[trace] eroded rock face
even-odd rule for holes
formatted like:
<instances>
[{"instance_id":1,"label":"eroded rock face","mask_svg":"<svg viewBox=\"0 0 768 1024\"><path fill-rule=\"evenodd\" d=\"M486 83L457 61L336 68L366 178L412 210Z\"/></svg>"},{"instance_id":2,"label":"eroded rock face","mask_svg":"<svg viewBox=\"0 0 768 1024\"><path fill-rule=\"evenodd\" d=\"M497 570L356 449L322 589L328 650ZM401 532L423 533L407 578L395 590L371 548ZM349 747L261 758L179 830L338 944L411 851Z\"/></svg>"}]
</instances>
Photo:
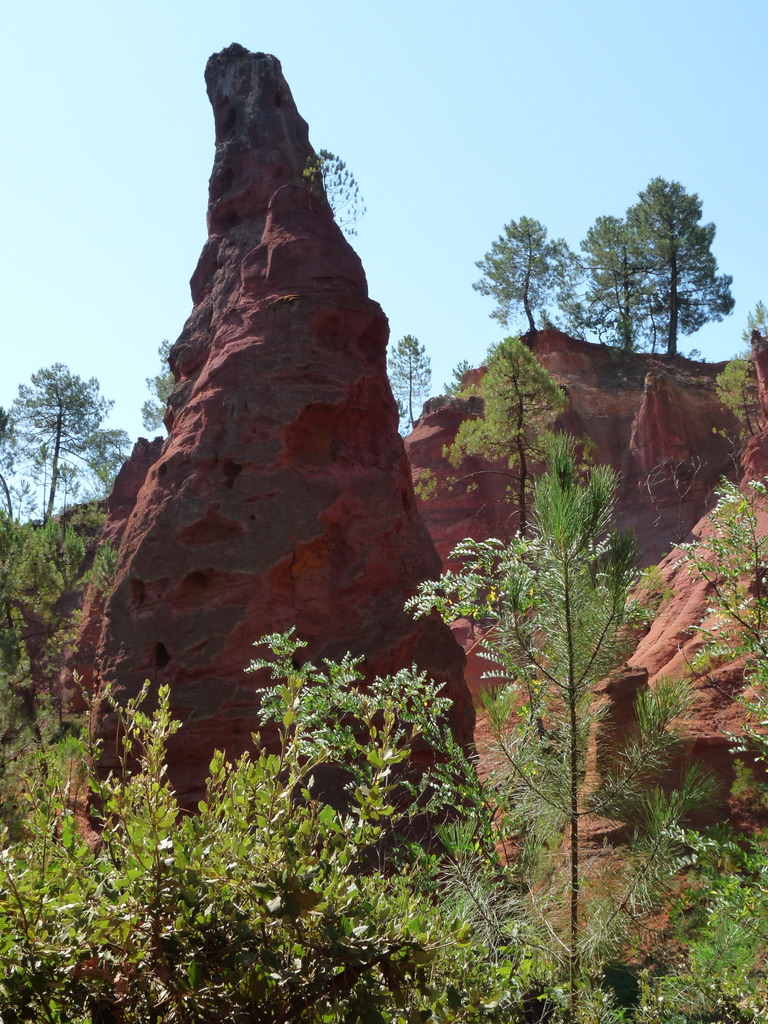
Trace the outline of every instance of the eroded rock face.
<instances>
[{"instance_id":1,"label":"eroded rock face","mask_svg":"<svg viewBox=\"0 0 768 1024\"><path fill-rule=\"evenodd\" d=\"M97 660L98 681L112 684L122 699L137 693L145 678L170 685L173 713L184 722L171 747L169 761L173 783L186 805L199 799L210 756L217 746L233 756L250 746L257 719L259 679L243 674L258 637L295 625L308 659L339 658L347 651L363 656L366 675L387 674L414 662L445 686L453 701L452 726L461 743L470 741L474 717L462 676L463 655L447 627L435 618L414 623L402 607L421 579L440 573L440 560L418 514L385 367L388 326L380 307L368 298L363 267L333 219L325 198L308 188L303 172L314 152L276 58L232 46L209 59L205 77L216 123L216 155L210 182L209 236L192 279L194 309L169 357L176 380L166 420L170 436L142 488L122 540L117 580L109 600ZM115 718L102 710L96 727L107 740L102 769L111 768Z\"/></svg>"},{"instance_id":2,"label":"eroded rock face","mask_svg":"<svg viewBox=\"0 0 768 1024\"><path fill-rule=\"evenodd\" d=\"M594 461L611 466L621 475L616 508L621 526L635 528L646 565L656 563L677 542L683 539L711 504L714 486L724 473L734 472L733 449L724 434L734 435L736 422L717 400L713 382L725 364L694 363L682 357L668 358L644 354L622 354L611 348L573 339L556 330L545 330L531 338L534 353L568 395L568 407L555 426L590 440ZM452 442L462 419L478 412L461 411L454 400L446 406L431 400L406 443L415 481L430 473L437 485L421 505L422 515L443 558L455 541L469 535L479 539L504 535L505 526L516 522L504 490L506 481L502 465L487 465L483 476L480 464L459 468L459 475L472 471L477 488L469 493L445 489L446 479L456 474L442 454L443 446Z\"/></svg>"},{"instance_id":3,"label":"eroded rock face","mask_svg":"<svg viewBox=\"0 0 768 1024\"><path fill-rule=\"evenodd\" d=\"M68 692L70 705L76 713L85 712L85 694L92 694L94 690L94 663L104 623L105 595L100 589L91 584L86 590L82 605L82 615L74 644L66 656L60 679L62 689ZM144 438L138 439L130 455L117 474L106 508L107 517L101 536L101 543L110 542L118 549L129 519L135 507L137 498L149 470L162 452L162 438L157 437L150 441Z\"/></svg>"},{"instance_id":4,"label":"eroded rock face","mask_svg":"<svg viewBox=\"0 0 768 1024\"><path fill-rule=\"evenodd\" d=\"M768 337L762 336L758 330L754 329L751 335L751 352L756 371L759 390L759 398L763 415L768 423Z\"/></svg>"},{"instance_id":5,"label":"eroded rock face","mask_svg":"<svg viewBox=\"0 0 768 1024\"><path fill-rule=\"evenodd\" d=\"M735 764L732 735L742 733L745 712L737 699L744 691L744 659L738 658L707 670L695 668L697 656L703 647L703 638L694 627L701 623L709 629L719 621L709 610L714 591L707 583L691 572L681 550L675 547L658 565L658 576L664 588L664 597L658 612L630 660L633 666L640 666L647 672L652 688L662 676L691 679L694 691L695 702L683 725L686 754L711 770L722 784L721 801L714 813L735 815L738 819L744 810L729 795ZM712 535L712 525L705 516L691 532L691 543L704 540ZM768 514L758 513L758 536L768 535Z\"/></svg>"},{"instance_id":6,"label":"eroded rock face","mask_svg":"<svg viewBox=\"0 0 768 1024\"><path fill-rule=\"evenodd\" d=\"M466 459L459 469L450 466L443 453L444 447L453 443L461 423L482 414L483 399L475 397L429 399L411 434L406 439L406 448L414 474L414 483L418 484L425 471L419 504L422 518L445 565L453 547L468 536L484 539L491 536L504 536L509 511L499 497L501 489L495 474L496 467L479 458ZM448 486L447 481L453 474L461 478L458 486Z\"/></svg>"},{"instance_id":7,"label":"eroded rock face","mask_svg":"<svg viewBox=\"0 0 768 1024\"><path fill-rule=\"evenodd\" d=\"M554 329L526 336L538 358L567 393L568 406L554 426L590 440L592 459L615 469L621 478L617 494L617 520L622 527L635 529L641 549L643 565L655 564L685 537L712 506L719 477L734 472L733 448L725 435L735 436L736 425L732 416L717 400L713 383L725 364L694 363L680 356L672 359L646 354L624 354L610 348L574 339ZM468 536L481 540L496 536L506 540L517 527L515 508L505 489L508 480L503 463L493 464L474 459L455 469L446 460L442 449L453 442L462 420L482 413L482 399L430 399L406 443L415 481L432 481L419 499L422 516L445 563L456 542ZM468 657L466 676L474 692L488 666L479 656L476 634L457 623L453 628ZM765 455L757 439L753 439L748 450L756 466ZM474 488L448 486L451 476L471 479ZM464 386L479 382L482 373L475 370ZM654 674L653 661L647 667Z\"/></svg>"}]
</instances>

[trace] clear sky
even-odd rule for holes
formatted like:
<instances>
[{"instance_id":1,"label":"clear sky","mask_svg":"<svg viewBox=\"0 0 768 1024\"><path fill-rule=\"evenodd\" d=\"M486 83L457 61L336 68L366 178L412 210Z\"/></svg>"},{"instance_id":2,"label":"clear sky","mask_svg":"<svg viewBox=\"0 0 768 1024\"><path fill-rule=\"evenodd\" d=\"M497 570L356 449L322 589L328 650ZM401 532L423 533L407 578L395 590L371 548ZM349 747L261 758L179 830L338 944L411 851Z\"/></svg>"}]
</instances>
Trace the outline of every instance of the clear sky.
<instances>
[{"instance_id":1,"label":"clear sky","mask_svg":"<svg viewBox=\"0 0 768 1024\"><path fill-rule=\"evenodd\" d=\"M20 383L41 367L62 361L82 377L96 376L115 405L110 424L138 436L146 378L160 370L156 350L163 338L176 339L191 308L188 283L204 241L207 182L213 158L213 122L202 76L208 55L233 42L277 55L315 145L342 155L359 182L368 210L354 242L367 271L370 292L390 318L392 338L415 334L431 354L435 394L461 358L477 365L502 332L489 315L494 303L472 290L480 260L508 220L534 216L575 248L598 215L621 214L655 175L679 181L703 200L704 219L718 225L714 248L721 273L733 274L734 315L679 342L683 353L696 346L710 360L729 358L738 348L748 313L760 298L768 302L764 40L768 34L768 6L753 0L624 0L527 0L386 0L290 0L131 0L4 1L0 15L0 88L4 147L0 260L3 348L0 405L9 406Z\"/></svg>"}]
</instances>

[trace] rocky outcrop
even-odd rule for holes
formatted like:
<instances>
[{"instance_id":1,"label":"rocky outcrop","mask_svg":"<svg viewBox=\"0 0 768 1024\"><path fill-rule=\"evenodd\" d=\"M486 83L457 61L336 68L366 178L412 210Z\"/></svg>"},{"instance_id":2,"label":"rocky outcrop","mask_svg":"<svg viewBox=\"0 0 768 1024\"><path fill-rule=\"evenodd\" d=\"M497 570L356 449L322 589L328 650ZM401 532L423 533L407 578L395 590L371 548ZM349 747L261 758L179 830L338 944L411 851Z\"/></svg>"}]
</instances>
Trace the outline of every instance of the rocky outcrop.
<instances>
[{"instance_id":1,"label":"rocky outcrop","mask_svg":"<svg viewBox=\"0 0 768 1024\"><path fill-rule=\"evenodd\" d=\"M735 762L730 736L741 733L745 711L737 699L744 691L744 662L741 658L706 669L697 667L697 657L703 646L703 640L696 627L699 623L711 628L718 619L709 610L714 591L708 584L690 571L682 550L676 547L658 565L658 584L663 590L663 600L647 632L630 658L633 671L646 671L651 688L663 676L691 679L695 698L693 706L683 725L686 754L711 769L722 784L720 807L715 811L740 817L744 810L731 800L731 808L726 808ZM695 543L711 536L713 528L706 516L693 528L690 541ZM768 515L760 514L758 525L760 536L768 535Z\"/></svg>"},{"instance_id":2,"label":"rocky outcrop","mask_svg":"<svg viewBox=\"0 0 768 1024\"><path fill-rule=\"evenodd\" d=\"M768 423L768 337L763 336L756 328L752 332L751 343L752 361L755 365L755 371L757 378L758 395L760 400L760 407L763 411L763 415Z\"/></svg>"},{"instance_id":3,"label":"rocky outcrop","mask_svg":"<svg viewBox=\"0 0 768 1024\"><path fill-rule=\"evenodd\" d=\"M163 439L159 436L150 441L144 438L138 439L129 457L118 472L106 505L107 518L102 535L102 541L108 541L119 547L129 519L136 505L138 495L147 477L149 471L161 454L163 447Z\"/></svg>"},{"instance_id":4,"label":"rocky outcrop","mask_svg":"<svg viewBox=\"0 0 768 1024\"><path fill-rule=\"evenodd\" d=\"M733 448L726 435L735 433L735 420L717 399L713 383L725 364L696 363L680 356L670 359L645 353L632 354L574 339L556 330L545 330L530 338L534 353L566 392L569 407L555 425L589 441L593 459L619 472L618 517L623 527L636 529L645 564L654 564L685 536L711 504L714 488L721 475L735 472ZM504 467L495 465L460 467L457 475L442 454L443 446L452 442L462 419L479 411L461 407L462 399L431 400L406 442L415 480L433 480L420 504L424 520L443 558L456 540L468 535L480 539L504 534L505 524L514 523L505 486ZM476 490L448 486L448 478L468 472L472 472Z\"/></svg>"},{"instance_id":5,"label":"rocky outcrop","mask_svg":"<svg viewBox=\"0 0 768 1024\"><path fill-rule=\"evenodd\" d=\"M105 594L99 585L90 584L82 597L81 616L76 638L65 658L60 680L62 689L69 694L69 705L75 713L83 713L86 708L85 695L94 692L94 664L104 622ZM137 498L149 470L162 452L162 438L158 437L151 441L139 437L130 455L118 473L106 505L106 520L100 538L100 543L110 542L118 549L130 515L135 507Z\"/></svg>"},{"instance_id":6,"label":"rocky outcrop","mask_svg":"<svg viewBox=\"0 0 768 1024\"><path fill-rule=\"evenodd\" d=\"M704 529L701 519L713 505L720 475L736 473L735 450L727 437L736 435L736 422L716 397L713 383L725 364L696 363L679 356L671 359L647 354L626 354L548 330L526 338L539 359L566 392L568 407L555 426L587 439L593 459L618 471L617 518L622 527L636 530L645 566L656 563L693 529ZM442 449L453 441L463 419L482 414L481 398L430 399L406 444L415 480L423 481L419 490L421 512L444 562L455 543L465 537L507 536L516 524L503 465L483 464L476 459L455 469L448 464ZM676 602L662 608L660 617L632 660L633 669L617 676L605 694L618 721L625 717L641 677L652 683L659 672L679 674L693 655L691 626L700 619L706 604L705 587L685 577L684 569L667 585L680 594ZM722 721L710 705L717 691L712 687L704 694L696 750L708 749L708 763L728 761L727 743L715 739ZM489 664L479 656L480 633L463 619L452 626L467 655L466 677L473 693L480 689ZM753 474L763 456L764 445L753 437L743 457L751 456ZM661 563L665 578L679 558L679 550ZM473 489L450 484L452 476L472 481ZM475 370L464 386L478 383L482 374Z\"/></svg>"},{"instance_id":7,"label":"rocky outcrop","mask_svg":"<svg viewBox=\"0 0 768 1024\"><path fill-rule=\"evenodd\" d=\"M492 465L477 457L465 459L458 469L450 466L442 450L454 441L461 422L483 414L483 401L479 396L429 399L413 431L406 439L406 448L413 471L422 516L444 564L455 545L468 536L483 538L506 535L510 510L500 480L507 477L504 465ZM456 484L449 482L456 476Z\"/></svg>"},{"instance_id":8,"label":"rocky outcrop","mask_svg":"<svg viewBox=\"0 0 768 1024\"><path fill-rule=\"evenodd\" d=\"M385 675L414 662L442 683L453 700L452 727L462 744L471 739L473 714L462 676L463 655L445 625L436 619L413 621L402 607L421 579L440 573L440 560L418 514L385 366L388 323L379 306L368 298L363 267L336 224L324 196L309 184L303 172L314 155L277 59L233 45L209 59L205 79L215 118L216 154L210 182L209 235L191 282L194 309L169 357L176 381L165 420L170 435L140 490L121 542L117 579L107 604L96 664L99 685L110 684L121 701L137 693L145 679L169 685L173 712L183 723L168 754L171 777L182 801L190 807L199 799L210 756L217 746L233 757L250 746L257 719L259 678L243 675L258 637L293 626L308 645L302 656L315 662L351 653L362 656L365 675ZM94 723L105 742L102 770L114 766L115 717L103 708Z\"/></svg>"}]
</instances>

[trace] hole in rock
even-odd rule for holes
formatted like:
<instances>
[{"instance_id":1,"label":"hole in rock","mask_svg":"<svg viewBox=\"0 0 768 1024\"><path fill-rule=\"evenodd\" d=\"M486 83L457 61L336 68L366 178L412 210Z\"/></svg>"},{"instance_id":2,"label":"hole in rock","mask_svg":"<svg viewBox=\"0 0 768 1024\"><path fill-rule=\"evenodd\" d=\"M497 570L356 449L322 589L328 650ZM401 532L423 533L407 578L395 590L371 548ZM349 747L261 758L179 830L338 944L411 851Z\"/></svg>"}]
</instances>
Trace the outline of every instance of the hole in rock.
<instances>
[{"instance_id":1,"label":"hole in rock","mask_svg":"<svg viewBox=\"0 0 768 1024\"><path fill-rule=\"evenodd\" d=\"M242 465L238 464L227 458L222 462L222 471L225 478L225 486L230 489L242 471Z\"/></svg>"},{"instance_id":2,"label":"hole in rock","mask_svg":"<svg viewBox=\"0 0 768 1024\"><path fill-rule=\"evenodd\" d=\"M228 230L237 226L241 223L241 219L238 213L233 210L228 210L230 211L223 212L218 219L218 223L221 230Z\"/></svg>"},{"instance_id":3,"label":"hole in rock","mask_svg":"<svg viewBox=\"0 0 768 1024\"><path fill-rule=\"evenodd\" d=\"M216 116L217 137L216 142L222 141L224 137L232 132L235 127L237 119L237 114L234 106L229 99L223 98Z\"/></svg>"},{"instance_id":4,"label":"hole in rock","mask_svg":"<svg viewBox=\"0 0 768 1024\"><path fill-rule=\"evenodd\" d=\"M157 668L162 669L166 667L170 660L170 656L163 642L157 642L155 650L155 661Z\"/></svg>"}]
</instances>

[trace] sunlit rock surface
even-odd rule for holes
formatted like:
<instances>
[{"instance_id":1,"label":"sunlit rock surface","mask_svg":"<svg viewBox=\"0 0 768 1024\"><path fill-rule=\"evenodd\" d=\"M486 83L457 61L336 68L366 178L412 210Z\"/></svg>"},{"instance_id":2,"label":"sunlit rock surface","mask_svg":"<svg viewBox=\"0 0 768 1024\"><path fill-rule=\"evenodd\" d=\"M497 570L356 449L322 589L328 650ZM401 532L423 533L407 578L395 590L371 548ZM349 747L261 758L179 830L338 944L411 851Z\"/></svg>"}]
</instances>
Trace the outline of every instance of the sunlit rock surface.
<instances>
[{"instance_id":1,"label":"sunlit rock surface","mask_svg":"<svg viewBox=\"0 0 768 1024\"><path fill-rule=\"evenodd\" d=\"M462 675L464 657L446 625L435 619L414 622L402 608L420 581L440 572L440 560L418 513L385 366L388 323L380 307L369 298L362 265L335 222L324 197L309 188L304 171L314 152L276 58L233 45L209 59L205 77L215 119L216 149L208 213L209 236L191 281L194 308L169 358L176 380L165 421L170 435L140 491L122 539L116 584L107 604L96 664L97 683L112 685L120 701L136 694L145 680L170 686L173 713L184 723L170 746L171 781L187 806L199 798L212 750L222 746L231 757L248 748L257 725L258 688L268 681L243 674L259 636L295 625L313 663L351 653L363 656L365 675L387 674L414 662L442 683L453 700L452 727L462 743L471 739L474 715ZM95 726L105 740L102 770L114 767L116 716L101 708Z\"/></svg>"}]
</instances>

